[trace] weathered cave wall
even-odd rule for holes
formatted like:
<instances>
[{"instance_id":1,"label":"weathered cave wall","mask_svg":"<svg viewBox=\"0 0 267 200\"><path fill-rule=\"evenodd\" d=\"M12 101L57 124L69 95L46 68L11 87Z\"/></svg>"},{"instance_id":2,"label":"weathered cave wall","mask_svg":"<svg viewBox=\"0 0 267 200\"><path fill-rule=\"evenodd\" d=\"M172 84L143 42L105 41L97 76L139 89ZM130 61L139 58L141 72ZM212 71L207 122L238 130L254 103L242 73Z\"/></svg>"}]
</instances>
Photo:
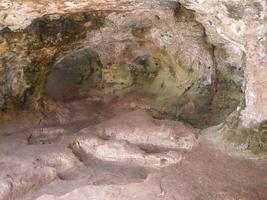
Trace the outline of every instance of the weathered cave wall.
<instances>
[{"instance_id":1,"label":"weathered cave wall","mask_svg":"<svg viewBox=\"0 0 267 200\"><path fill-rule=\"evenodd\" d=\"M236 87L242 92L242 86L246 93L245 106L241 114L241 118L244 126L250 126L267 118L267 107L265 93L267 94L265 85L267 83L264 79L267 70L265 69L266 61L266 19L265 12L266 6L265 1L236 1L232 2L220 0L221 1L205 0L200 1L188 0L178 1L183 4L186 8L194 10L196 18L205 28L205 34L208 38L208 42L213 45L213 52L216 59L212 61L217 65L213 66L211 71L215 69L217 83L224 82L230 78L223 75L230 72L233 76L229 79L234 83L227 87L223 84L214 88L223 91L230 91ZM11 31L20 31L30 26L35 19L46 14L59 13L80 12L90 9L98 9L124 11L135 11L143 8L147 13L152 7L147 7L147 4L156 6L164 4L175 3L175 1L157 1L153 2L149 1L121 1L116 3L112 1L66 1L55 2L46 0L38 1L14 1L6 0L1 3L0 24L0 28L2 35ZM14 92L14 96L20 97L23 88L27 88L21 77L25 76L24 71L17 67L15 77L1 78L2 85L8 85L9 88L2 87L1 93L6 93L7 90ZM162 33L160 31L161 27L156 27L151 32L149 29L150 38L157 40L160 47L165 48L168 53L176 57L178 52L174 52L172 45L177 43L177 41L173 41L168 32ZM6 71L11 69L4 66L6 62L4 59L18 56L9 50L10 47L6 40L1 37L0 51L1 53L1 73L7 75ZM63 52L53 49L53 45L38 46L38 57L42 51L46 55L50 55L46 60L46 66ZM117 14L110 14L108 20L115 24L112 30L109 26L105 28L106 34L114 34L114 28L122 28L127 25L123 24L124 19L118 20ZM210 104L217 105L222 100L218 97L222 95L225 101L230 100L237 103L239 97L234 97L224 98L230 95L220 94L216 96L216 90L214 98ZM134 37L148 37L141 32L146 32L147 26L144 26L150 20L148 16L143 19L143 27L138 27ZM103 33L98 32L99 37L93 37L91 43L95 44L96 49L103 50L103 46L97 47L97 38L103 40ZM14 49L24 48L29 39L26 34L23 38L23 42L13 42L20 45ZM25 57L32 53L26 51L24 58L20 63L30 62ZM69 51L67 47L72 46L73 42L66 42L64 52ZM245 65L245 85L242 80L242 72ZM99 54L104 65L109 63L107 60L103 59L103 55ZM215 107L213 113L220 112L221 109ZM78 29L72 34L85 33ZM166 23L159 24L163 27L168 25L169 21ZM90 29L91 25L87 22L86 29ZM117 38L105 38L105 40L113 40ZM169 29L172 30L172 23L169 23ZM5 52L9 55L3 59ZM0 99L0 103L4 103L4 99ZM113 42L109 48L114 48ZM57 15L49 15L53 17L57 18ZM81 44L75 42L78 47ZM7 80L12 83L6 84ZM184 110L191 106L187 105ZM142 48L152 48L146 46ZM193 59L189 57L189 62Z\"/></svg>"},{"instance_id":2,"label":"weathered cave wall","mask_svg":"<svg viewBox=\"0 0 267 200\"><path fill-rule=\"evenodd\" d=\"M145 102L137 102L137 106L146 109L156 117L184 120L198 127L203 127L216 124L224 120L239 104L243 95L242 87L243 79L243 51L233 53L233 47L224 45L214 47L207 42L204 28L195 19L193 11L187 10L175 1L167 1L163 3L159 1L150 2L132 10L123 9L117 10L105 8L101 11L81 11L70 14L49 14L36 19L24 29L14 32L6 27L2 32L2 42L9 49L2 54L4 81L2 95L5 99L4 109L8 109L12 105L37 104L41 103L45 84L47 93L51 96L57 96L65 100L77 97L78 94L74 88L91 80L96 86L104 89L106 93L120 93L134 89L146 98ZM21 76L16 75L18 71L22 72ZM20 62L26 58L28 62Z\"/></svg>"},{"instance_id":3,"label":"weathered cave wall","mask_svg":"<svg viewBox=\"0 0 267 200\"><path fill-rule=\"evenodd\" d=\"M267 46L267 33L266 10L266 1L262 0L252 1L236 1L220 0L216 1L210 0L181 0L180 2L189 9L195 10L196 14L196 18L205 28L210 41L215 45L231 45L233 51L240 52L240 50L245 51L246 55L244 61L246 65L245 72L245 103L245 107L241 113L242 125L246 127L252 126L262 121L267 118L267 100L266 102L267 86L266 78L267 72L267 54L266 50Z\"/></svg>"},{"instance_id":4,"label":"weathered cave wall","mask_svg":"<svg viewBox=\"0 0 267 200\"><path fill-rule=\"evenodd\" d=\"M54 14L55 15L47 15L39 19L33 20L32 24L23 30L14 32L7 28L3 29L0 38L2 51L0 56L1 60L0 67L1 78L0 95L2 102L1 108L3 109L18 108L27 102L34 103L38 106L39 102L43 95L43 89L45 86L50 67L56 58L66 51L78 48L79 44L79 41L86 37L86 32L100 27L101 25L105 14L101 12L96 13L92 12L88 13L84 12L78 12L80 13L68 14L62 16Z\"/></svg>"}]
</instances>

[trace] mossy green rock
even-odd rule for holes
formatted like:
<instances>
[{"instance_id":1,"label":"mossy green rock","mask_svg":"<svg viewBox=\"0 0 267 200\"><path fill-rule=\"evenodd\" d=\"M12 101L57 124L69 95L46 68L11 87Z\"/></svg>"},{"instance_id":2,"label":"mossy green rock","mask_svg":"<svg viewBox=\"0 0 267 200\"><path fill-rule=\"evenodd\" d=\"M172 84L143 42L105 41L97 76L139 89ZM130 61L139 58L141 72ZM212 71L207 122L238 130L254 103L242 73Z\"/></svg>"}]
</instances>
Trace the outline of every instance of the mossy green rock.
<instances>
[{"instance_id":1,"label":"mossy green rock","mask_svg":"<svg viewBox=\"0 0 267 200\"><path fill-rule=\"evenodd\" d=\"M117 94L121 93L132 86L133 86L135 80L134 75L128 68L127 70L127 66L119 66L113 65L106 69L103 69L103 73L102 77L103 77L102 81L102 85L106 93L113 93L111 94L117 93Z\"/></svg>"}]
</instances>

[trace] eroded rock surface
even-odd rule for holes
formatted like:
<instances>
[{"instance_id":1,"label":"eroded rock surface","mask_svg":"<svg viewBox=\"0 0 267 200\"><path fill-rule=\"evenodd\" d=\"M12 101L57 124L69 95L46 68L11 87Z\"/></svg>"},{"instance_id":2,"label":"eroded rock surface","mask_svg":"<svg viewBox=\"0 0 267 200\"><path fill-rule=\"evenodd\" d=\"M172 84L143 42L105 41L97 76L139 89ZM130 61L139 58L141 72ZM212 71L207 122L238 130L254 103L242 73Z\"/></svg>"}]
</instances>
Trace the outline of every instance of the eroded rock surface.
<instances>
[{"instance_id":1,"label":"eroded rock surface","mask_svg":"<svg viewBox=\"0 0 267 200\"><path fill-rule=\"evenodd\" d=\"M243 199L250 200L258 199L262 200L266 199L266 188L267 182L265 160L254 161L226 154L213 145L205 135L198 136L200 131L179 122L164 120L156 120L142 111L136 110L107 120L103 118L99 123L94 123L85 128L80 125L80 129L74 130L72 126L62 125L30 129L23 132L14 132L0 136L0 165L2 170L0 174L0 199L29 200L38 199L86 199L90 198L101 199L167 199L197 199L201 196L205 199Z\"/></svg>"},{"instance_id":2,"label":"eroded rock surface","mask_svg":"<svg viewBox=\"0 0 267 200\"><path fill-rule=\"evenodd\" d=\"M247 83L245 84L246 90L246 107L242 115L243 125L256 124L265 119L265 109L261 108L265 106L265 97L260 94L264 94L264 83L266 59L266 5L266 1L236 1L232 2L226 1L203 1L181 0L180 2L186 7L195 11L196 18L205 28L209 43L214 45L216 49L224 48L228 52L230 49L231 54L225 59L229 59L224 65L229 65L229 69L234 74L238 74L240 69L240 62L247 65L245 73ZM158 5L165 5L173 4L174 0L165 2L157 1L150 2L144 1L121 1L117 2L111 1L70 1L51 2L47 1L13 1L5 0L1 5L1 33L9 33L12 31L22 30L26 28L36 19L46 14L51 14L52 20L56 20L60 17L56 13L80 12L88 8L90 9L111 10L115 8L119 11L127 11L131 12L144 9L147 11L152 8L146 9L149 4L155 9ZM10 79L14 84L15 96L22 94L25 89L28 85L22 79L24 72L16 69ZM160 41L161 45L166 46L168 42L175 44L171 40L171 32L167 30ZM1 39L1 54L10 51L10 46L5 40ZM246 54L242 62L238 61L238 64L231 65L238 60L231 58L232 54L236 55L240 55L243 50ZM5 105L5 100L6 88L1 92L2 94L0 100L2 107ZM159 30L154 29L153 35L157 37L161 34ZM90 27L92 23L88 22L85 27ZM140 27L145 29L148 27ZM11 87L7 85L5 88ZM232 100L236 98L231 97ZM220 74L226 71L224 70ZM137 35L142 35L143 33Z\"/></svg>"},{"instance_id":3,"label":"eroded rock surface","mask_svg":"<svg viewBox=\"0 0 267 200\"><path fill-rule=\"evenodd\" d=\"M150 167L164 167L172 164L176 164L180 162L182 158L182 154L175 152L170 151L166 153L147 153L136 146L132 145L125 141L105 141L99 138L94 138L77 138L71 146L73 150L77 155L84 154L88 154L102 160L106 161L110 161L122 163L125 163Z\"/></svg>"},{"instance_id":4,"label":"eroded rock surface","mask_svg":"<svg viewBox=\"0 0 267 200\"><path fill-rule=\"evenodd\" d=\"M245 89L246 97L246 105L241 118L243 122L243 126L249 127L260 122L266 118L266 102L264 94L266 94L265 88L266 88L264 78L266 75L266 57L267 59L266 50L266 1L230 1L225 0L219 1L207 1L209 0L199 1L183 0L181 1L186 7L196 11L196 19L205 27L208 38L215 45L219 44L222 45L230 45L234 47L233 49L236 53L240 52L240 49L244 50L246 55L244 59L246 64L245 73L246 80L245 84L246 90Z\"/></svg>"},{"instance_id":5,"label":"eroded rock surface","mask_svg":"<svg viewBox=\"0 0 267 200\"><path fill-rule=\"evenodd\" d=\"M9 110L13 107L18 108L27 106L41 108L44 94L57 99L69 100L75 98L81 98L76 89L81 85L85 84L103 89L108 94L123 94L132 90L142 95L147 101L135 103L139 107L143 107L159 118L180 119L199 127L203 127L216 124L224 120L239 105L243 95L242 84L243 86L244 55L242 50L234 44L216 43L207 41L207 33L202 25L195 20L194 12L186 9L176 1L141 1L97 2L70 3L64 2L49 4L50 9L44 8L42 3L25 2L20 4L25 10L16 13L18 1L9 4L7 0L3 5L7 16L3 17L3 26L7 26L1 33L2 54L1 59L1 78L3 83L0 89L1 93L1 106L3 110ZM32 16L26 19L20 18L25 23L20 23L7 19L11 17L9 13L15 13L13 17L18 17L22 14ZM31 12L35 10L36 6L40 6L36 15Z\"/></svg>"},{"instance_id":6,"label":"eroded rock surface","mask_svg":"<svg viewBox=\"0 0 267 200\"><path fill-rule=\"evenodd\" d=\"M255 1L199 0L162 1L158 0L125 0L117 1L95 0L91 1L75 0L71 1L29 0L3 0L0 4L0 167L0 200L22 200L105 199L197 200L201 199L222 200L263 200L267 199L266 153L267 149L266 122L267 115L266 94L266 2L262 0ZM220 126L202 131L181 122L172 121L168 119L181 120L197 127L205 127L223 122ZM257 155L243 154L247 150Z\"/></svg>"},{"instance_id":7,"label":"eroded rock surface","mask_svg":"<svg viewBox=\"0 0 267 200\"><path fill-rule=\"evenodd\" d=\"M150 126L150 130L155 133L159 132L162 137L169 138L170 143L166 142L163 149L161 145L149 140L145 141L145 137L141 135L134 135L131 131L131 127L122 129L125 134L124 138L119 137L122 132L118 132L118 137L116 137L116 131L114 131L114 137L107 140L97 136L97 133L83 130L75 134L70 134L71 130L67 128L51 127L34 129L28 133L22 134L17 138L17 142L12 140L17 144L9 145L14 135L3 135L1 141L1 165L3 170L1 173L1 194L0 199L19 199L21 195L37 191L46 185L53 184L60 184L59 180L71 181L65 189L72 188L71 183L76 181L78 185L95 184L121 184L131 182L138 182L146 178L148 172L154 169L158 169L179 163L183 159L185 151L190 150L186 147L192 147L196 145L196 138L194 134L194 129L188 129L180 139L185 146L179 146L179 149L174 149L168 132L163 132L155 127ZM134 111L122 117L128 121L135 121L140 115L140 132L147 132L146 126L153 119L140 111ZM177 123L176 126L169 126L173 131L177 128L185 129L184 125ZM150 146L154 146L158 151L145 152L146 145L148 150ZM143 149L132 140L133 136L142 144ZM186 141L186 138L191 136L195 137L193 141ZM113 119L118 121L120 117ZM119 173L125 173L123 177ZM146 115L146 119L141 117ZM99 127L103 126L100 122ZM156 142L157 136L154 136ZM98 130L95 126L94 130ZM112 181L108 181L111 177Z\"/></svg>"},{"instance_id":8,"label":"eroded rock surface","mask_svg":"<svg viewBox=\"0 0 267 200\"><path fill-rule=\"evenodd\" d=\"M133 111L135 112L130 112L112 119L112 120L102 123L96 126L96 134L102 138L106 139L126 140L134 144L142 146L151 145L151 149L154 146L159 148L182 149L186 149L190 150L195 145L198 134L197 130L189 127L180 122L176 122L160 120L156 120L154 119L146 113L141 111ZM91 130L86 128L79 132L84 133ZM145 121L147 123L142 123Z\"/></svg>"}]
</instances>

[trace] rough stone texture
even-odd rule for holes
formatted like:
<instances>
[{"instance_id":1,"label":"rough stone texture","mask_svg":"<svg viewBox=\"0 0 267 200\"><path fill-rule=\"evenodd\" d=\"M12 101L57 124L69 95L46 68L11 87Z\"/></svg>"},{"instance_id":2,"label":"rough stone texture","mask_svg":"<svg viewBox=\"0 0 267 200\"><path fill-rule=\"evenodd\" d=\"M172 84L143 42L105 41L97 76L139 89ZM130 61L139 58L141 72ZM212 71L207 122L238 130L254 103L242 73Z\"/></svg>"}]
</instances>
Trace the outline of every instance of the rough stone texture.
<instances>
[{"instance_id":1,"label":"rough stone texture","mask_svg":"<svg viewBox=\"0 0 267 200\"><path fill-rule=\"evenodd\" d=\"M216 124L222 121L239 105L243 95L242 84L243 80L244 56L242 49L235 44L220 41L220 37L217 33L209 38L214 47L206 41L206 34L210 35L210 28L203 24L207 31L195 19L193 12L187 10L175 1L92 1L88 2L74 1L70 2L64 1L50 3L46 6L49 1L23 1L5 1L2 5L3 9L1 27L1 62L0 75L2 84L0 88L0 104L3 111L13 107L17 108L25 104L37 107L41 105L45 87L50 94L66 99L76 96L76 88L73 84L81 84L89 80L93 84L101 87L108 93L121 93L134 87L140 92L150 95L150 99L142 106L149 110L155 117L164 118L180 119L199 127L203 127Z\"/></svg>"},{"instance_id":2,"label":"rough stone texture","mask_svg":"<svg viewBox=\"0 0 267 200\"><path fill-rule=\"evenodd\" d=\"M169 200L177 199L186 200L196 200L200 198L210 200L240 199L245 200L266 200L267 185L266 160L251 160L233 156L232 152L224 152L210 142L210 135L202 135L196 138L197 142L185 139L199 131L178 122L163 120L155 120L157 124L166 126L179 136L179 140L187 144L182 148L174 149L170 137L163 147L154 141L171 136L167 130L165 134L156 126L151 125L152 118L140 111L133 111L109 120L102 119L99 124L95 122L84 129L74 131L72 126L61 125L35 129L30 128L24 131L15 130L11 133L0 136L0 165L1 169L0 176L0 200L7 200L47 200L80 199L114 200L119 199L132 200L136 199ZM111 121L115 124L117 128L112 137L97 136L96 130L102 127L107 129ZM147 132L149 126L151 134L159 136L148 140L140 134L135 134L133 139L133 124L137 123L135 119L139 119L139 133ZM124 133L124 139L121 138L120 126ZM129 126L121 123L123 117ZM104 106L101 115L108 110Z\"/></svg>"},{"instance_id":3,"label":"rough stone texture","mask_svg":"<svg viewBox=\"0 0 267 200\"><path fill-rule=\"evenodd\" d=\"M245 92L246 98L245 107L241 114L241 118L244 126L251 126L255 123L258 123L267 118L267 107L265 93L266 95L266 83L265 79L267 71L266 68L267 63L266 61L267 57L266 50L266 25L266 1L229 1L225 0L215 1L201 0L203 1L183 0L181 2L188 8L196 11L196 19L206 28L206 32L209 37L210 42L215 45L222 44L230 44L236 47L232 48L239 53L241 48L244 51L246 55L244 59L246 64L245 71Z\"/></svg>"},{"instance_id":4,"label":"rough stone texture","mask_svg":"<svg viewBox=\"0 0 267 200\"><path fill-rule=\"evenodd\" d=\"M230 2L226 0L211 1L207 0L196 1L192 0L181 0L180 2L186 7L195 11L197 20L205 27L210 42L215 45L224 45L231 46L232 52L235 51L238 55L242 49L246 54L244 61L246 64L245 73L246 81L245 85L246 95L246 105L241 117L244 126L248 126L252 123L258 123L267 117L267 109L265 93L266 83L265 79L266 75L266 29L266 3L264 0L252 1L236 1ZM147 2L145 1L136 2L132 1L120 1L120 3L115 5L113 1L67 1L53 2L45 0L41 1L23 1L17 0L15 1L5 0L1 2L0 26L3 32L10 31L5 27L9 27L12 30L24 29L31 24L33 20L45 14L54 13L62 13L71 12L88 8L95 8L97 5L100 8L112 8L113 3L117 10L139 8ZM0 48L2 54L9 50L6 42L2 42ZM3 105L3 96L1 96L1 102ZM15 79L13 82L20 81ZM130 7L132 3L134 7ZM156 30L153 34L157 34ZM23 81L20 86L23 86Z\"/></svg>"},{"instance_id":5,"label":"rough stone texture","mask_svg":"<svg viewBox=\"0 0 267 200\"><path fill-rule=\"evenodd\" d=\"M198 136L198 131L194 129L187 126L180 122L174 122L159 120L154 119L146 113L139 111L130 112L103 123L101 123L97 126L95 131L98 136L105 138L120 140L125 140L126 137L129 142L137 145L144 146L149 145L157 147L175 149L186 149L190 150L195 145L197 136ZM85 128L80 131L82 134L88 130ZM143 120L147 122L146 124L142 124ZM125 123L121 124L122 120Z\"/></svg>"},{"instance_id":6,"label":"rough stone texture","mask_svg":"<svg viewBox=\"0 0 267 200\"><path fill-rule=\"evenodd\" d=\"M183 158L184 153L189 150L187 146L192 147L196 145L195 141L186 140L188 136L194 135L194 129L188 129L187 134L180 136L179 140L183 141L184 146L174 149L171 142L167 143L164 147L171 150L165 150L161 148L160 144L156 144L152 141L142 142L144 148L151 145L158 149L157 152L148 152L132 142L131 131L131 127L123 129L126 134L124 139L117 137L107 139L103 139L95 135L95 133L84 129L75 134L68 127L47 127L43 128L32 129L28 132L23 132L11 140L7 135L1 135L0 151L0 165L2 170L0 174L0 199L18 199L26 193L30 193L38 190L44 186L60 179L65 181L78 180L76 187L79 185L84 185L89 179L93 185L98 184L121 184L139 181L146 178L146 168L156 170L176 164L180 163ZM148 116L140 122L144 125L139 128L141 132L147 131L145 125L153 119L141 111L136 111L122 116L129 121L133 121L142 116ZM173 122L175 125L169 127L173 132L180 127L186 129L185 125ZM140 135L135 137L139 141L143 141L146 139ZM160 132L157 128L150 127L151 131L155 133ZM120 117L112 119L117 125L120 120ZM168 133L159 133L167 139ZM100 123L98 128L104 125Z\"/></svg>"},{"instance_id":7,"label":"rough stone texture","mask_svg":"<svg viewBox=\"0 0 267 200\"><path fill-rule=\"evenodd\" d=\"M0 92L5 101L6 109L10 106L18 107L26 102L29 97L33 97L32 103L37 104L42 97L47 78L49 67L54 61L57 55L68 50L73 48L73 45L77 43L80 39L84 37L87 29L92 29L101 24L101 16L97 19L93 16L87 16L93 21L91 27L85 27L84 23L88 21L86 15L85 17L82 12L74 15L70 14L58 18L54 16L46 16L41 19L33 21L32 24L22 31L16 32L3 32L0 37L1 43L7 46L9 50L1 53L1 64L0 71L2 80L0 81L3 83L0 88Z\"/></svg>"},{"instance_id":8,"label":"rough stone texture","mask_svg":"<svg viewBox=\"0 0 267 200\"><path fill-rule=\"evenodd\" d=\"M138 165L147 167L158 168L165 167L170 165L179 163L182 159L182 154L177 152L171 151L164 153L147 153L134 145L132 145L125 140L117 141L106 141L102 139L95 137L85 138L87 137L76 138L71 147L75 154L85 154L93 156L98 159L106 161L111 161L121 163L125 163L133 165Z\"/></svg>"},{"instance_id":9,"label":"rough stone texture","mask_svg":"<svg viewBox=\"0 0 267 200\"><path fill-rule=\"evenodd\" d=\"M1 0L0 8L0 108L10 113L1 118L0 135L0 199L28 200L37 199L43 200L70 199L105 199L197 200L201 199L214 200L265 200L267 196L266 160L259 160L259 155L266 159L267 142L266 80L266 2L262 0L253 1L201 0L179 0L181 4L195 12L187 10L175 1L142 0L91 0L56 1L50 0ZM200 135L198 130L180 122L155 119L142 111L127 111L141 108L159 118L166 118L172 116L176 119L183 119L195 125L211 124L223 121L239 104L240 106L221 126L205 130ZM39 112L12 112L12 108L19 108L23 105L39 107ZM258 129L236 129L240 124L240 118L243 127L251 127L259 123ZM245 101L243 106L242 95L245 90ZM54 101L48 98L59 100L58 96L66 101ZM244 158L244 150L249 150L248 154ZM246 158L258 158L253 161ZM251 156L251 152L258 154Z\"/></svg>"}]
</instances>

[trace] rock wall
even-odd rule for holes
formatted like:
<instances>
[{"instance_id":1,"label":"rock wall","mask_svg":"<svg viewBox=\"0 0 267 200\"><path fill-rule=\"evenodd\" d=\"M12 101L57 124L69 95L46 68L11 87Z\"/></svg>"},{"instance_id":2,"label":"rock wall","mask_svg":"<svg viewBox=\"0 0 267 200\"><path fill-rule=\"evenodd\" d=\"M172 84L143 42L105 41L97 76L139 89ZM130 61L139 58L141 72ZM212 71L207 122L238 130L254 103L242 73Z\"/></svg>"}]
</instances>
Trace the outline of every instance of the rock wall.
<instances>
[{"instance_id":1,"label":"rock wall","mask_svg":"<svg viewBox=\"0 0 267 200\"><path fill-rule=\"evenodd\" d=\"M43 90L45 86L50 67L58 56L67 51L79 47L79 41L86 37L86 32L100 27L105 14L92 12L88 13L80 12L74 14L56 15L47 15L41 18L33 20L32 24L22 30L12 31L7 28L3 29L0 35L1 46L2 50L0 68L1 80L2 84L0 86L0 97L2 101L1 109L17 108L24 104L28 101L37 105L43 94ZM90 27L85 25L85 22L90 23Z\"/></svg>"},{"instance_id":2,"label":"rock wall","mask_svg":"<svg viewBox=\"0 0 267 200\"><path fill-rule=\"evenodd\" d=\"M47 0L36 1L4 0L1 4L0 22L1 38L0 49L1 55L0 80L2 84L0 94L0 105L4 108L7 96L18 97L19 102L32 85L39 85L42 89L46 81L41 79L47 75L47 66L53 64L55 59L63 56L68 52L90 43L97 51L103 65L109 65L111 60L121 59L121 56L113 57L121 50L125 50L129 30L135 38L150 40L157 44L156 48L164 49L170 56L180 58L185 63L179 63L184 70L190 70L189 66L197 55L200 62L199 66L203 66L201 74L202 78L191 80L186 88L195 88L191 84L198 79L207 85L211 85L213 98L209 103L213 105L213 113L217 113L228 108L218 102L232 102L235 107L240 100L240 96L231 95L231 91L245 90L245 105L241 114L242 126L251 126L258 123L267 118L267 107L265 93L265 87L267 83L264 79L266 72L266 19L265 12L266 6L265 1L236 1L232 2L220 0L216 1L209 0L180 0L179 2L187 8L195 11L196 20L204 26L205 32L198 31L193 27L200 26L196 23L191 25L188 21L179 22L182 18L178 17L179 30L170 17L169 8L176 4L176 1L140 1L126 0L117 2L113 1L97 0L88 2L80 0L55 2ZM99 27L99 21L94 21L94 16L83 15L83 19L59 17L58 12L61 16L65 13L83 13L87 10L109 10L108 15L96 11L95 16L107 16L108 26L96 32L88 31ZM191 54L187 57L186 50L192 38L199 38L207 36L208 42L207 53L199 51L197 46L191 45L189 49ZM38 18L45 15L53 23L47 24L45 18L41 18L41 22L46 23L46 26L51 26L49 31L56 31L56 38L50 38L51 34L46 34L47 29L42 30L42 24ZM66 28L72 32L65 38L61 27L68 27L68 23L74 22L79 26L74 28ZM24 67L34 65L40 66L32 68L30 74L35 73L39 75L28 77L28 81L23 81L27 74ZM123 14L117 14L120 12L128 12L134 15L125 21ZM187 31L191 34L188 40L178 40ZM33 43L38 44L35 51L29 51L28 46ZM40 65L40 60L31 58L40 56L47 62ZM42 92L35 87L36 96L38 100ZM153 51L153 46L146 44L142 47ZM192 104L187 104L182 110L189 111ZM132 25L140 24L133 29L126 26L132 23ZM103 36L107 42L104 47L99 41L103 41ZM245 65L245 81L243 83L243 69ZM156 20L163 21L157 25L153 24ZM69 39L78 35L74 42ZM123 62L127 64L127 53ZM54 23L61 24L55 29ZM134 52L139 55L142 50ZM105 81L113 81L107 77ZM137 46L127 46L133 49ZM54 47L62 44L61 48ZM146 62L153 62L149 58ZM199 65L194 63L193 68ZM43 40L43 35L48 38ZM119 74L113 71L107 75L114 73ZM126 84L132 79L127 79ZM228 115L231 109L227 110ZM157 12L152 14L152 10ZM13 35L11 40L9 36ZM119 81L125 83L125 80ZM188 24L190 26L182 26Z\"/></svg>"},{"instance_id":3,"label":"rock wall","mask_svg":"<svg viewBox=\"0 0 267 200\"><path fill-rule=\"evenodd\" d=\"M236 1L220 0L216 1L208 0L181 0L180 2L189 9L195 10L196 14L196 18L205 28L210 41L215 45L232 45L232 51L239 53L242 49L245 53L244 62L246 63L245 74L245 107L241 113L241 118L243 126L247 127L252 126L262 121L267 118L266 88L267 84L265 79L267 72L267 54L266 50L267 44L266 2L265 0L250 1Z\"/></svg>"}]
</instances>

